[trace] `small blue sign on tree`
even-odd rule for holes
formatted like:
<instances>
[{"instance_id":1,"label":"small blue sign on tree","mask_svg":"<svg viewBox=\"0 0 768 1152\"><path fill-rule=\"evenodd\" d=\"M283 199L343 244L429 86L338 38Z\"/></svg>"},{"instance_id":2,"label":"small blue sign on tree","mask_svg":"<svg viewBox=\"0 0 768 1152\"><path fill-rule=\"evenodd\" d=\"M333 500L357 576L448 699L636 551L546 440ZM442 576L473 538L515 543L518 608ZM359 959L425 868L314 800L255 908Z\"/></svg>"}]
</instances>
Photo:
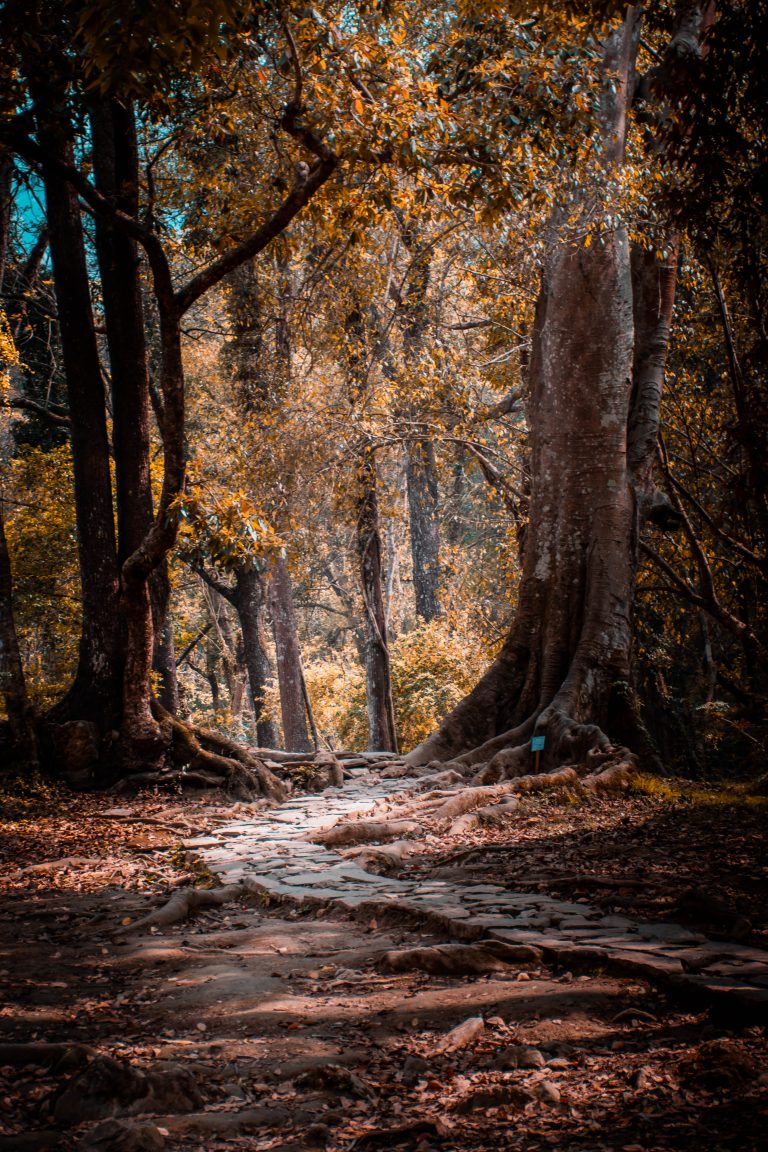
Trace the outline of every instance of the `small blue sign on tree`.
<instances>
[{"instance_id":1,"label":"small blue sign on tree","mask_svg":"<svg viewBox=\"0 0 768 1152\"><path fill-rule=\"evenodd\" d=\"M539 752L544 750L545 744L545 736L534 736L531 740L531 752Z\"/></svg>"}]
</instances>

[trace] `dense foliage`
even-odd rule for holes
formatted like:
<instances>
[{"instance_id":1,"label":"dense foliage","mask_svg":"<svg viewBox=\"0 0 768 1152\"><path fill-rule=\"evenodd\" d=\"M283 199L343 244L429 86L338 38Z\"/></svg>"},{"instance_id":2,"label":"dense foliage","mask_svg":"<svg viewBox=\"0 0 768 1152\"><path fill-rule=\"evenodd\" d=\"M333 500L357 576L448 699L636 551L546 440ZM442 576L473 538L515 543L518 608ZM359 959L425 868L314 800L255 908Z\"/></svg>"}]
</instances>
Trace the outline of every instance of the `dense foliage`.
<instances>
[{"instance_id":1,"label":"dense foliage","mask_svg":"<svg viewBox=\"0 0 768 1152\"><path fill-rule=\"evenodd\" d=\"M114 213L124 189L100 191L98 109L118 107L135 116L138 186L129 190L148 363L148 470L157 529L144 528L155 567L167 555L178 715L258 744L258 721L285 725L286 686L276 678L287 641L279 620L294 620L309 720L323 746L362 746L371 735L372 654L378 645L391 681L395 725L402 750L420 743L471 688L504 641L516 604L531 485L529 371L540 279L556 227L586 252L620 227L638 247L668 253L679 236L680 270L654 479L674 513L676 532L648 534L636 580L634 675L648 725L665 761L705 772L756 766L765 747L766 547L767 543L765 147L757 111L766 48L748 27L750 4L720 4L682 97L668 78L662 112L652 105L679 5L656 5L643 26L625 161L606 175L601 118L616 77L602 69L601 44L625 8L614 4L488 6L482 3L285 6L227 1L162 5L38 2L5 4L1 143L3 358L2 505L14 581L13 606L28 693L39 716L64 694L81 658L78 545L62 335L47 237L52 181L63 174L79 192L96 343L103 380L118 531L122 534L122 450L115 446L112 403L116 361L102 231L127 227ZM183 362L170 385L162 260L175 290ZM51 162L52 136L42 119L54 115L65 124L67 171ZM242 591L255 573L254 618L246 621ZM154 693L169 687L155 647ZM605 184L598 204L585 210L585 190ZM183 428L169 424L183 391Z\"/></svg>"}]
</instances>

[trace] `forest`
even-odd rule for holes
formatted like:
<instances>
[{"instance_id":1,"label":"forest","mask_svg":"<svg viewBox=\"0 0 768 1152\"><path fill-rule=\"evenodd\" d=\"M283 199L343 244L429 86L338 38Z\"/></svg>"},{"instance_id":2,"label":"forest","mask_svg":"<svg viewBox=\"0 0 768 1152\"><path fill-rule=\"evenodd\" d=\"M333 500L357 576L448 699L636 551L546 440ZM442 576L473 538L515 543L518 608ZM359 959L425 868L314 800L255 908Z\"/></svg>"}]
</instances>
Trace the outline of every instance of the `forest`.
<instances>
[{"instance_id":1,"label":"forest","mask_svg":"<svg viewBox=\"0 0 768 1152\"><path fill-rule=\"evenodd\" d=\"M9 1114L0 1149L486 1149L758 1149L768 1117L768 873L764 858L768 803L768 252L765 0L582 0L282 2L259 0L4 0L0 8L0 972L0 1090Z\"/></svg>"}]
</instances>

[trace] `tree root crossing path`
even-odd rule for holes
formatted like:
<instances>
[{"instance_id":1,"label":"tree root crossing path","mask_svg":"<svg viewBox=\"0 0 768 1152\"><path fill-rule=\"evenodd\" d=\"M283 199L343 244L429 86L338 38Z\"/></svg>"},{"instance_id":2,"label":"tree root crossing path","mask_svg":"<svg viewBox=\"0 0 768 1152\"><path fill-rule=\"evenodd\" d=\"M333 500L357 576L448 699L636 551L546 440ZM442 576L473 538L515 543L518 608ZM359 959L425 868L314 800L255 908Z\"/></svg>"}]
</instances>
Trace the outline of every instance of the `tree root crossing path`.
<instances>
[{"instance_id":1,"label":"tree root crossing path","mask_svg":"<svg viewBox=\"0 0 768 1152\"><path fill-rule=\"evenodd\" d=\"M265 903L316 910L325 908L383 926L396 923L453 941L435 949L414 949L388 955L391 969L421 968L447 974L483 970L483 964L519 962L532 957L573 971L598 972L646 979L685 1004L712 1009L733 1021L768 1022L768 952L733 940L712 939L677 923L638 920L536 892L510 890L499 884L458 884L448 880L409 879L395 876L429 836L461 833L481 819L505 819L512 832L516 797L506 787L468 788L446 774L416 778L402 776L407 769L395 760L387 764L346 770L344 786L311 795L298 795L246 821L224 824L213 833L186 842L225 885L223 893L256 892Z\"/></svg>"}]
</instances>

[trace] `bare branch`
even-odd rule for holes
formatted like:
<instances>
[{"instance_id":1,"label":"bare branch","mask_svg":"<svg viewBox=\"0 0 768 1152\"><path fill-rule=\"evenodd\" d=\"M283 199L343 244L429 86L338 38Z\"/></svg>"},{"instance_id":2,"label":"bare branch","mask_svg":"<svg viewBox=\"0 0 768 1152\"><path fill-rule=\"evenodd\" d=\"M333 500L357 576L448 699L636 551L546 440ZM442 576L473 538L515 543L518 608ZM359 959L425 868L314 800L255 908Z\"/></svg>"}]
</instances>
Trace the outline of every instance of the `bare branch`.
<instances>
[{"instance_id":1,"label":"bare branch","mask_svg":"<svg viewBox=\"0 0 768 1152\"><path fill-rule=\"evenodd\" d=\"M47 407L27 397L10 397L6 403L6 407L28 411L40 416L53 425L65 427L70 427L70 419L63 409L57 410L59 406L53 407Z\"/></svg>"}]
</instances>

